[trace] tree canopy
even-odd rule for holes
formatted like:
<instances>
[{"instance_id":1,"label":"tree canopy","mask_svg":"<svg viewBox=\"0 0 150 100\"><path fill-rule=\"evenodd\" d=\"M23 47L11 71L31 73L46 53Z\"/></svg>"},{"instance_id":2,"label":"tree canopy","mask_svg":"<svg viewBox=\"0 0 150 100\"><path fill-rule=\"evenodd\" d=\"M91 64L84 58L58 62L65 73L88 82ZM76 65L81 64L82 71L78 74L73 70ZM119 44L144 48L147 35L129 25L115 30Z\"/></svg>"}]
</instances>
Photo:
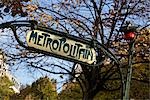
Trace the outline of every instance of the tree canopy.
<instances>
[{"instance_id":1,"label":"tree canopy","mask_svg":"<svg viewBox=\"0 0 150 100\"><path fill-rule=\"evenodd\" d=\"M22 89L19 94L14 94L11 98L12 100L16 99L27 100L31 99L29 100L57 100L57 94L56 87L56 83L52 83L50 79L46 76L47 77L42 77L37 80L30 85L32 86L27 85L29 86L26 86L26 88Z\"/></svg>"},{"instance_id":2,"label":"tree canopy","mask_svg":"<svg viewBox=\"0 0 150 100\"><path fill-rule=\"evenodd\" d=\"M129 22L137 27L136 34L133 59L133 73L135 73L132 78L135 80L144 82L148 83L147 78L149 68L144 65L149 63L149 33L150 35L149 26L149 0L89 0L55 0L37 0L2 0L0 4L0 9L1 11L0 16L2 21L5 22L7 21L8 17L13 20L19 20L23 19L28 20L36 20L40 25L52 28L56 30L62 31L69 35L73 35L88 40L93 41L104 46L105 50L101 48L97 48L92 41L97 53L97 62L103 62L100 66L93 67L81 64L82 71L77 73L73 64L73 63L62 60L59 60L37 52L36 51L27 50L19 46L10 30L8 29L3 30L0 34L1 47L6 53L8 57L8 64L17 69L22 67L18 66L22 64L32 72L34 69L46 71L46 72L61 76L60 79L63 79L63 77L69 75L75 78L79 83L83 93L84 100L93 99L95 95L101 91L107 90L111 91L112 90L121 89L121 73L126 73L128 68L128 57L130 52L129 48L129 44L130 40L124 40L124 33L119 30L128 22ZM19 36L25 43L25 35L29 29L25 28L26 27L21 28L19 27L17 31L20 35ZM106 53L106 52L110 51L117 59L119 65ZM111 82L115 84L115 82L119 83L119 87L111 88L108 83ZM76 77L76 74L80 74L81 77ZM140 64L145 67L136 67L140 65ZM68 77L65 81L69 81Z\"/></svg>"},{"instance_id":3,"label":"tree canopy","mask_svg":"<svg viewBox=\"0 0 150 100\"><path fill-rule=\"evenodd\" d=\"M2 78L0 75L0 83L1 81L0 86L0 99L2 99L9 100L11 95L15 94L14 93L13 89L10 88L13 84L9 79L7 76L3 76Z\"/></svg>"}]
</instances>

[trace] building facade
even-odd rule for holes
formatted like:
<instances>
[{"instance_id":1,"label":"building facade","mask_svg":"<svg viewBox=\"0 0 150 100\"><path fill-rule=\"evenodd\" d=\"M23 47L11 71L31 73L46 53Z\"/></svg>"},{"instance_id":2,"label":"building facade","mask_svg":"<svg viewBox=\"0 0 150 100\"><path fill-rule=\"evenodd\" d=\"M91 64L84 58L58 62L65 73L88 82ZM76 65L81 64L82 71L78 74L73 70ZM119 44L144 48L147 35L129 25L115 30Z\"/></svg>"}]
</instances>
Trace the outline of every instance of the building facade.
<instances>
[{"instance_id":1,"label":"building facade","mask_svg":"<svg viewBox=\"0 0 150 100\"><path fill-rule=\"evenodd\" d=\"M14 90L15 93L19 93L20 91L20 84L14 76L9 72L8 67L6 63L6 57L4 53L3 54L2 50L0 50L0 77L4 77L4 76L8 77L11 82L13 82L14 85L9 87Z\"/></svg>"}]
</instances>

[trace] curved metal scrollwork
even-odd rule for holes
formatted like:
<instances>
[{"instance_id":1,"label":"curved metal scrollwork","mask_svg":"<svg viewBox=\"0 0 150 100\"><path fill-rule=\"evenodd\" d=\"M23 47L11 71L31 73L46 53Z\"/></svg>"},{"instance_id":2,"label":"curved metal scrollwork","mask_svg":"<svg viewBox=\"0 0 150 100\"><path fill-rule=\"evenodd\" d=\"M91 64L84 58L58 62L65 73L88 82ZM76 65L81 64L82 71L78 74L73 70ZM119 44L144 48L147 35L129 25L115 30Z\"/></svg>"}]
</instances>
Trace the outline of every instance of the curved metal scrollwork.
<instances>
[{"instance_id":1,"label":"curved metal scrollwork","mask_svg":"<svg viewBox=\"0 0 150 100\"><path fill-rule=\"evenodd\" d=\"M38 48L31 47L25 44L19 37L20 37L17 32L17 28L24 27L29 27L31 31L32 30L39 30L45 32L51 33L61 36L66 37L75 41L77 41L81 42L85 44L87 44L94 48L95 52L97 50L101 50L105 56L106 56L112 60L112 61L116 63L114 64L118 67L116 67L119 73L121 80L122 87L124 81L122 81L123 80L122 70L121 70L119 61L115 55L107 48L102 44L100 43L96 40L85 40L81 38L69 35L63 32L57 31L47 27L45 27L38 25L38 22L33 20L26 21L22 21L23 20L19 21L13 21L0 24L0 29L5 28L11 28L12 32L13 30L14 36L16 40L19 44L21 46L28 50L37 51L35 52L41 53L63 59L77 63L79 63L92 67L96 67L102 65L104 63L105 57L101 57L102 59L101 58L100 62L90 64L80 61L74 59L70 59L59 55L50 53L46 51L37 49ZM59 34L60 33L62 34Z\"/></svg>"},{"instance_id":2,"label":"curved metal scrollwork","mask_svg":"<svg viewBox=\"0 0 150 100\"><path fill-rule=\"evenodd\" d=\"M0 28L11 28L14 34L16 40L19 44L21 46L29 50L34 50L35 52L35 49L36 48L30 47L28 46L23 43L22 40L21 40L18 38L19 36L16 31L17 29L17 27L21 27L25 26L26 27L30 27L32 31L33 30L40 30L46 32L51 32L55 34L59 33L60 32L47 27L45 27L38 25L38 22L34 20L30 20L28 21L22 20L24 21L20 20L22 21L13 21L0 24ZM118 59L117 58L113 53L102 44L97 41L96 41L92 43L96 43L93 45L97 47L94 47L94 49L99 49L101 50L109 57L114 61L115 61L116 64L119 65ZM63 59L75 62L84 64L90 66L98 66L102 64L104 60L104 58L101 62L90 64L89 64L82 62L66 58L53 54L48 53L42 50L36 50L38 52L39 52L50 55L61 58L63 58ZM62 34L58 34L69 38L70 38L76 41L82 42L86 44L90 44L91 46L91 41L92 41L94 40L88 41L90 40L84 40L78 37L72 36L67 34L63 32L60 33Z\"/></svg>"}]
</instances>

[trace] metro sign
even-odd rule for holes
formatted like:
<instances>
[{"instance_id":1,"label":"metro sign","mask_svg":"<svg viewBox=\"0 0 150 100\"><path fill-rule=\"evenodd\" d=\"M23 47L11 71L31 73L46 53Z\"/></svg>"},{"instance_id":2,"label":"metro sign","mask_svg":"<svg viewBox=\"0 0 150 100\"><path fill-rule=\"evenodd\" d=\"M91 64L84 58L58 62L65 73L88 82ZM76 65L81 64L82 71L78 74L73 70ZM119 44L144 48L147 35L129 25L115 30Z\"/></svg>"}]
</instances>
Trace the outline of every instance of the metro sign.
<instances>
[{"instance_id":1,"label":"metro sign","mask_svg":"<svg viewBox=\"0 0 150 100\"><path fill-rule=\"evenodd\" d=\"M61 34L58 32L39 30L33 30L28 32L26 37L27 45L30 47L32 47L38 50L40 50L48 53L59 58L66 59L72 61L81 62L91 64L95 62L96 62L96 51L88 44L84 42L78 40L76 36L75 39L73 37L71 38Z\"/></svg>"}]
</instances>

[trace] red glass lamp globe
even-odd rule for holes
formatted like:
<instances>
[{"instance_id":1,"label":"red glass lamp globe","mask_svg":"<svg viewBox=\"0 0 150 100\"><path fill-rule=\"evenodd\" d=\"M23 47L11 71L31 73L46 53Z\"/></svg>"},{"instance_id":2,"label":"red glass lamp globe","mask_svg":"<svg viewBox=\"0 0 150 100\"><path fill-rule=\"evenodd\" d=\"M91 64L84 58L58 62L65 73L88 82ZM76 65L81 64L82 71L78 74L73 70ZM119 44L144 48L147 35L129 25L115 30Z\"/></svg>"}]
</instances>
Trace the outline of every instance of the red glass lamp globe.
<instances>
[{"instance_id":1,"label":"red glass lamp globe","mask_svg":"<svg viewBox=\"0 0 150 100\"><path fill-rule=\"evenodd\" d=\"M124 35L125 40L133 40L135 37L135 32L126 32Z\"/></svg>"}]
</instances>

